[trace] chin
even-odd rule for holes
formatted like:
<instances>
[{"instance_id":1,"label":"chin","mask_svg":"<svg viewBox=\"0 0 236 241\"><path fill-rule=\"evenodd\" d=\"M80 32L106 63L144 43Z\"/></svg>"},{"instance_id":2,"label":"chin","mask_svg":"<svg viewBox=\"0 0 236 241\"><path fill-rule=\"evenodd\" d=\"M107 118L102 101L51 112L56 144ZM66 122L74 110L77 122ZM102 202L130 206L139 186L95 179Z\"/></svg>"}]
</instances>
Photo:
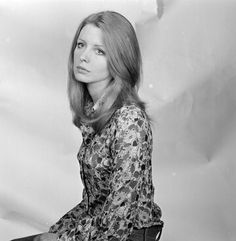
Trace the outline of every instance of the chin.
<instances>
[{"instance_id":1,"label":"chin","mask_svg":"<svg viewBox=\"0 0 236 241\"><path fill-rule=\"evenodd\" d=\"M83 83L89 83L89 80L87 78L83 78L85 77L77 74L76 73L75 78L76 80Z\"/></svg>"}]
</instances>

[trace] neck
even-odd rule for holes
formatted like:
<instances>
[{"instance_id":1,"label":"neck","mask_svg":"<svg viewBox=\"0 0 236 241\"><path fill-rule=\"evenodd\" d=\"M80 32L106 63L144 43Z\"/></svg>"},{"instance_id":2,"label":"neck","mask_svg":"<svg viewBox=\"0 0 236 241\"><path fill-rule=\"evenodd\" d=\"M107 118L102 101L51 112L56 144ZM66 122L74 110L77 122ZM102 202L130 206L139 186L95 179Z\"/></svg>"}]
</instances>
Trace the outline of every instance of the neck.
<instances>
[{"instance_id":1,"label":"neck","mask_svg":"<svg viewBox=\"0 0 236 241\"><path fill-rule=\"evenodd\" d=\"M91 97L93 101L93 103L96 103L97 101L102 95L107 86L107 81L98 81L100 82L89 83L87 84L87 88Z\"/></svg>"}]
</instances>

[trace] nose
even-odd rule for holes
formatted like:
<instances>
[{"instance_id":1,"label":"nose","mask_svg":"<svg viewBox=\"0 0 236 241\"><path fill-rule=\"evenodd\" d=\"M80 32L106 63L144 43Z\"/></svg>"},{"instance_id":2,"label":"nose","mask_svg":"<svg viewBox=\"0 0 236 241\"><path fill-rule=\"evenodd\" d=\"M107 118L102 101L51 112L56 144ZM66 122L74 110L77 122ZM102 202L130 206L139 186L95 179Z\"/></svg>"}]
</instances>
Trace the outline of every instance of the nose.
<instances>
[{"instance_id":1,"label":"nose","mask_svg":"<svg viewBox=\"0 0 236 241\"><path fill-rule=\"evenodd\" d=\"M89 62L90 56L89 50L87 49L83 49L85 50L81 51L79 58L81 62Z\"/></svg>"}]
</instances>

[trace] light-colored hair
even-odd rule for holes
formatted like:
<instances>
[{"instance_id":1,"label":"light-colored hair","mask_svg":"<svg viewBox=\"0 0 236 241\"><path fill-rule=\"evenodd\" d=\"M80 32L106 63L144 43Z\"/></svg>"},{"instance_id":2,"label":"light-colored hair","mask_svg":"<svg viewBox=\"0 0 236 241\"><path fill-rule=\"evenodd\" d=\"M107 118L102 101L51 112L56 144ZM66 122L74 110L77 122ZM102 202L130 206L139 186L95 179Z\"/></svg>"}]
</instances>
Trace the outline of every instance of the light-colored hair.
<instances>
[{"instance_id":1,"label":"light-colored hair","mask_svg":"<svg viewBox=\"0 0 236 241\"><path fill-rule=\"evenodd\" d=\"M93 14L92 14L85 18L80 24L75 34L72 44L69 57L68 68L68 94L70 105L73 115L73 121L76 126L80 127L81 123L90 123L97 132L101 131L102 129L117 109L123 105L133 103L135 104L145 111L145 104L140 99L137 93L139 86L141 77L142 67L141 55L139 46L135 31L131 23L122 15L116 12L110 11L105 11ZM79 35L83 27L88 24L91 24L97 27L102 31L108 65L108 70L112 78L111 82L109 84L107 94L104 105L99 109L93 117L88 117L85 112L85 106L88 101L92 101L85 83L80 82L75 79L73 68L74 58L74 53Z\"/></svg>"}]
</instances>

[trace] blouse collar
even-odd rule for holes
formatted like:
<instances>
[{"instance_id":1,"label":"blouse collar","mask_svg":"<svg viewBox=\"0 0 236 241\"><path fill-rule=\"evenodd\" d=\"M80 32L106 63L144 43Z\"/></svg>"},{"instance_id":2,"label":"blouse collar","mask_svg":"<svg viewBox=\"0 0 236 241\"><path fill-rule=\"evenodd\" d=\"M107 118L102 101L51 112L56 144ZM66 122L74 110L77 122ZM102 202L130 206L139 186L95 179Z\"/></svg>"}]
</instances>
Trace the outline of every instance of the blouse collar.
<instances>
[{"instance_id":1,"label":"blouse collar","mask_svg":"<svg viewBox=\"0 0 236 241\"><path fill-rule=\"evenodd\" d=\"M85 105L85 113L87 116L91 116L99 109L104 105L105 101L107 98L109 92L109 88L107 88L99 99L94 103L92 100L93 99L88 100ZM81 130L84 141L85 141L92 138L95 133L95 131L91 125L86 123L82 123L80 129Z\"/></svg>"}]
</instances>

